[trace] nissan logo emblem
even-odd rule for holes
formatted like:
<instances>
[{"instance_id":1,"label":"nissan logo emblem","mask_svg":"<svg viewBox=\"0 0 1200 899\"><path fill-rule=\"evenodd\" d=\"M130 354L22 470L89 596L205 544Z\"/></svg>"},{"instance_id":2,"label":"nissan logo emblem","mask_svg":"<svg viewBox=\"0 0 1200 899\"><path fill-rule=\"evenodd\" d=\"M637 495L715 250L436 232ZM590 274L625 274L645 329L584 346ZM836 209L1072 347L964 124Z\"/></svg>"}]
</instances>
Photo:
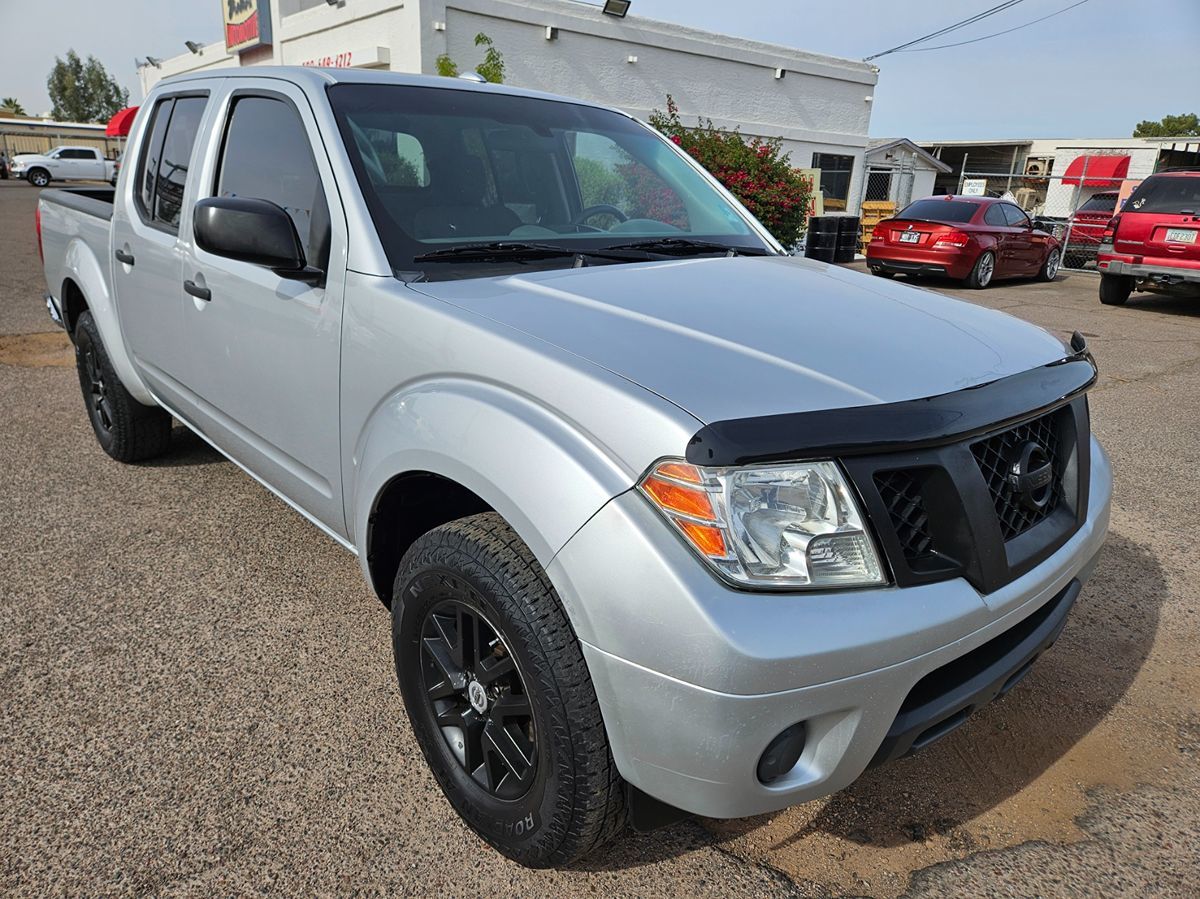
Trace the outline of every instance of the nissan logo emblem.
<instances>
[{"instance_id":1,"label":"nissan logo emblem","mask_svg":"<svg viewBox=\"0 0 1200 899\"><path fill-rule=\"evenodd\" d=\"M1031 511L1043 511L1049 503L1053 492L1054 469L1051 460L1046 450L1039 444L1033 441L1029 441L1020 447L1010 468L1009 482L1022 505Z\"/></svg>"}]
</instances>

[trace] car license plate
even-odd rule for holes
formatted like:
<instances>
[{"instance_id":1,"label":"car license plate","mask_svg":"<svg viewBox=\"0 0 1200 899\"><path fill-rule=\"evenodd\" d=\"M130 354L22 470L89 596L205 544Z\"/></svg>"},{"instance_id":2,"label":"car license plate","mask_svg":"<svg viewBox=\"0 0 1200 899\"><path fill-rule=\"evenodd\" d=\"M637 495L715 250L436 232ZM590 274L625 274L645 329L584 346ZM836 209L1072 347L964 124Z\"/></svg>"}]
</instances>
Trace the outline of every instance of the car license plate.
<instances>
[{"instance_id":1,"label":"car license plate","mask_svg":"<svg viewBox=\"0 0 1200 899\"><path fill-rule=\"evenodd\" d=\"M1175 242L1192 244L1196 243L1197 231L1189 229L1175 228L1171 228L1166 230L1165 240L1168 242Z\"/></svg>"},{"instance_id":2,"label":"car license plate","mask_svg":"<svg viewBox=\"0 0 1200 899\"><path fill-rule=\"evenodd\" d=\"M900 232L899 239L900 242L912 243L916 243L919 241L920 233L913 231Z\"/></svg>"}]
</instances>

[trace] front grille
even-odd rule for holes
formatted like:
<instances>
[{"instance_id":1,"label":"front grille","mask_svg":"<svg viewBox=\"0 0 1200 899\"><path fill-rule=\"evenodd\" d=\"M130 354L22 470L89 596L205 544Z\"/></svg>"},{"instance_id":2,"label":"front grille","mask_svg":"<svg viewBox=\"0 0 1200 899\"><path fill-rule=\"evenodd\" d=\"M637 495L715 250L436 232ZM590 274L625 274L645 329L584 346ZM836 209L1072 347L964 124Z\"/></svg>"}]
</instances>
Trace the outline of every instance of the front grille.
<instances>
[{"instance_id":1,"label":"front grille","mask_svg":"<svg viewBox=\"0 0 1200 899\"><path fill-rule=\"evenodd\" d=\"M1057 508L1062 499L1062 482L1063 466L1055 413L1050 413L973 444L972 452L986 481L1004 539L1008 541L1024 533L1050 516ZM1048 454L1054 473L1049 500L1042 509L1032 509L1022 504L1009 478L1012 463L1023 446L1030 441L1038 443Z\"/></svg>"},{"instance_id":2,"label":"front grille","mask_svg":"<svg viewBox=\"0 0 1200 899\"><path fill-rule=\"evenodd\" d=\"M933 555L933 542L928 514L917 477L918 470L890 470L876 473L875 480L878 491L885 505L905 557L912 562Z\"/></svg>"}]
</instances>

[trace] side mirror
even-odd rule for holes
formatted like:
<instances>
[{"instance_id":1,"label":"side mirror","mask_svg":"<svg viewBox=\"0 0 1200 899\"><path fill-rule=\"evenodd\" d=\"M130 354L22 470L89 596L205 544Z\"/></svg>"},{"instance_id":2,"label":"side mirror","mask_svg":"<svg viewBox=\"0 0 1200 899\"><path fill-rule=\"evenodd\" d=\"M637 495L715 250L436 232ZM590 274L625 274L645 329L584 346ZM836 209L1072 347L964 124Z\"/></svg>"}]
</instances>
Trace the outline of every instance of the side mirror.
<instances>
[{"instance_id":1,"label":"side mirror","mask_svg":"<svg viewBox=\"0 0 1200 899\"><path fill-rule=\"evenodd\" d=\"M194 234L197 246L213 254L266 267L282 278L318 284L325 275L321 270L307 266L303 249L292 219L282 207L267 200L239 197L213 197L196 202L193 217Z\"/></svg>"}]
</instances>

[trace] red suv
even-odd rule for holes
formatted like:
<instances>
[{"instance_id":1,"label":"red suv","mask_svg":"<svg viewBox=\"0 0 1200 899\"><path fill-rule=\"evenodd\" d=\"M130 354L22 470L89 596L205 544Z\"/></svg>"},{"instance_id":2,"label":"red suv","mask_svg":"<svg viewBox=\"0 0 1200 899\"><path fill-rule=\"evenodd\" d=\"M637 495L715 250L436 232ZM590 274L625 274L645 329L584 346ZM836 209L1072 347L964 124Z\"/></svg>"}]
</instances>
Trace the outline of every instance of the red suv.
<instances>
[{"instance_id":1,"label":"red suv","mask_svg":"<svg viewBox=\"0 0 1200 899\"><path fill-rule=\"evenodd\" d=\"M1123 305L1134 289L1200 296L1200 174L1199 170L1169 171L1149 176L1133 193L1120 212L1111 219L1104 232L1097 259L1097 267L1101 273L1099 293L1101 302L1108 305Z\"/></svg>"},{"instance_id":2,"label":"red suv","mask_svg":"<svg viewBox=\"0 0 1200 899\"><path fill-rule=\"evenodd\" d=\"M1064 264L1069 268L1083 268L1086 263L1095 260L1105 229L1115 210L1118 192L1106 192L1095 193L1081 205L1070 219L1070 229L1064 254Z\"/></svg>"}]
</instances>

